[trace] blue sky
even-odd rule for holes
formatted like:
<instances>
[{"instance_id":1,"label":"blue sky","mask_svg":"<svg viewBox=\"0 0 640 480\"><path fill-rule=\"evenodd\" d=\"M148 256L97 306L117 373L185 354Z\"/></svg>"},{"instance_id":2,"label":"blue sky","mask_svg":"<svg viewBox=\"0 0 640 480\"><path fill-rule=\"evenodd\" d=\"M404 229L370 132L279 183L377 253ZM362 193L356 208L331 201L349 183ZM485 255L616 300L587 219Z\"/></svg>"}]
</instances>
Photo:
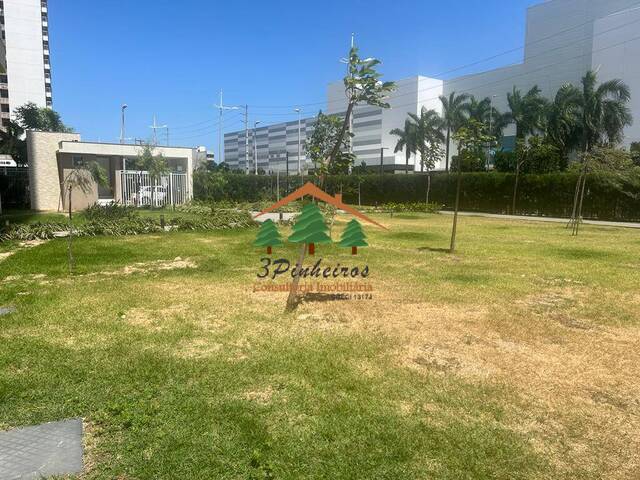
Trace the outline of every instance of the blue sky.
<instances>
[{"instance_id":1,"label":"blue sky","mask_svg":"<svg viewBox=\"0 0 640 480\"><path fill-rule=\"evenodd\" d=\"M539 0L461 0L444 2L431 0L324 0L320 2L185 0L181 1L119 0L100 2L81 0L49 0L49 10L52 57L54 109L87 140L118 141L120 103L127 102L127 137L150 138L152 117L156 113L159 124L169 124L172 145L206 145L214 152L217 148L217 111L214 107L220 88L224 90L226 104L250 104L250 119L270 123L295 118L290 105L323 103L326 84L341 78L345 68L338 60L347 53L351 31L356 33L356 42L364 56L375 56L383 60L382 73L389 80L418 75L433 76L524 44L526 8ZM482 70L521 61L524 52L518 51L445 77ZM225 131L241 129L239 112L228 112ZM321 105L305 105L305 114L314 115Z\"/></svg>"}]
</instances>

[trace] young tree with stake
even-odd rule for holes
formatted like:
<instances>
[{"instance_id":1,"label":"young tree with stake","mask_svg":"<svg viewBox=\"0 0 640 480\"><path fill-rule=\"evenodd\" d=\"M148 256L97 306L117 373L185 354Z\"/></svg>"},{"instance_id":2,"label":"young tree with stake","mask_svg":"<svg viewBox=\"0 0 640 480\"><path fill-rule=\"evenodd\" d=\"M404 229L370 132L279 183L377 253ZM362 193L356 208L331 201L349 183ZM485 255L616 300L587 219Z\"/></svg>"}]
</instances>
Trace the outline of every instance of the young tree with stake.
<instances>
[{"instance_id":1,"label":"young tree with stake","mask_svg":"<svg viewBox=\"0 0 640 480\"><path fill-rule=\"evenodd\" d=\"M351 120L351 116L356 105L361 104L376 106L383 108L391 107L385 100L388 94L394 90L395 86L394 82L384 82L380 81L381 74L375 69L381 62L374 58L360 59L357 47L352 46L349 53L348 64L348 72L343 80L347 101L347 109L343 123L327 161L327 172L331 172L333 164L338 156ZM297 289L299 282L299 277L295 277L290 290L286 309L290 311L296 308L297 302ZM305 257L305 246L302 245L296 267L301 268ZM320 175L320 188L324 186L326 175Z\"/></svg>"}]
</instances>

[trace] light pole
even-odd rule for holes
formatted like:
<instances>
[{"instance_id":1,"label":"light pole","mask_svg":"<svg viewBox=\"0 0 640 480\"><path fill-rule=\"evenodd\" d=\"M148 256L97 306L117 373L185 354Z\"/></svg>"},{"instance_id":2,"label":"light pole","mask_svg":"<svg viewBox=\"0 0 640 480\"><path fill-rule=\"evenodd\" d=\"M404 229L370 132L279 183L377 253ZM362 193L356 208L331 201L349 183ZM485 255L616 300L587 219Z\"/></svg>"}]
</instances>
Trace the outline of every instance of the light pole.
<instances>
[{"instance_id":1,"label":"light pole","mask_svg":"<svg viewBox=\"0 0 640 480\"><path fill-rule=\"evenodd\" d=\"M255 121L254 124L253 134L254 160L254 165L255 173L257 176L258 172L258 165L257 150L257 146L256 133L257 125L261 123L260 121Z\"/></svg>"},{"instance_id":2,"label":"light pole","mask_svg":"<svg viewBox=\"0 0 640 480\"><path fill-rule=\"evenodd\" d=\"M381 177L383 176L384 172L384 150L388 149L388 147L381 147L380 152L380 173Z\"/></svg>"},{"instance_id":3,"label":"light pole","mask_svg":"<svg viewBox=\"0 0 640 480\"><path fill-rule=\"evenodd\" d=\"M490 97L490 109L489 130L489 135L492 135L493 109L493 99L497 97L495 94ZM490 140L489 144L489 148L487 160L487 170L489 170L489 166L491 153L491 144L492 142Z\"/></svg>"},{"instance_id":4,"label":"light pole","mask_svg":"<svg viewBox=\"0 0 640 480\"><path fill-rule=\"evenodd\" d=\"M295 107L294 112L298 113L298 173L301 177L302 173L301 152L301 110L300 108L296 108Z\"/></svg>"},{"instance_id":5,"label":"light pole","mask_svg":"<svg viewBox=\"0 0 640 480\"><path fill-rule=\"evenodd\" d=\"M125 111L128 106L127 104L122 104L121 107L121 125L120 140L120 144L124 144L125 140ZM126 159L123 155L122 160L122 170L126 172Z\"/></svg>"},{"instance_id":6,"label":"light pole","mask_svg":"<svg viewBox=\"0 0 640 480\"><path fill-rule=\"evenodd\" d=\"M121 124L120 139L120 143L124 145L125 133L125 111L128 106L127 104L122 104L121 107Z\"/></svg>"}]
</instances>

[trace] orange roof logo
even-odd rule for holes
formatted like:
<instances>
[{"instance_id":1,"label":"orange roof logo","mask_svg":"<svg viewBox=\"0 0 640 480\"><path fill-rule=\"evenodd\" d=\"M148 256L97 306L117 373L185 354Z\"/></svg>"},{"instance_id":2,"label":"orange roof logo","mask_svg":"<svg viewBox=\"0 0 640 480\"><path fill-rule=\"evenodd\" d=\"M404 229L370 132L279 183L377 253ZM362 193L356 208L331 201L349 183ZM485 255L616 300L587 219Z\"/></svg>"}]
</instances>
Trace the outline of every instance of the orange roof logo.
<instances>
[{"instance_id":1,"label":"orange roof logo","mask_svg":"<svg viewBox=\"0 0 640 480\"><path fill-rule=\"evenodd\" d=\"M325 192L311 182L307 183L282 199L259 213L253 218L256 218L264 214L269 213L296 200L308 195L333 206L363 220L386 230L388 230L385 226L368 217L357 210L343 203L341 194L337 194L333 196Z\"/></svg>"}]
</instances>

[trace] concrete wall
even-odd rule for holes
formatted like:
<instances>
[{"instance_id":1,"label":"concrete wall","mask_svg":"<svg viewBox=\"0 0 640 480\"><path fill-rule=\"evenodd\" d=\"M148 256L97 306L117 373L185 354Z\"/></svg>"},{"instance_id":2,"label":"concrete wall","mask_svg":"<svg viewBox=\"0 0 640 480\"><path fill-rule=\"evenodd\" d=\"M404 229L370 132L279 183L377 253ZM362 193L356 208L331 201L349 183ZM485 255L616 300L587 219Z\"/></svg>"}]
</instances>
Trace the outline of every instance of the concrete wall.
<instances>
[{"instance_id":1,"label":"concrete wall","mask_svg":"<svg viewBox=\"0 0 640 480\"><path fill-rule=\"evenodd\" d=\"M80 141L80 135L73 133L59 133L27 131L27 149L29 161L29 171L31 206L32 210L57 210L60 205L60 189L61 179L57 159L57 151L62 140L73 141Z\"/></svg>"},{"instance_id":2,"label":"concrete wall","mask_svg":"<svg viewBox=\"0 0 640 480\"><path fill-rule=\"evenodd\" d=\"M624 142L626 146L633 142L640 141L640 61L640 37L639 29L640 21L640 8L635 8L605 17L595 22L594 30L596 34L594 38L592 62L593 69L599 69L599 79L604 80L616 78L623 79L629 86L631 90L630 110L635 114L635 123L626 129ZM627 41L632 38L636 39Z\"/></svg>"}]
</instances>

